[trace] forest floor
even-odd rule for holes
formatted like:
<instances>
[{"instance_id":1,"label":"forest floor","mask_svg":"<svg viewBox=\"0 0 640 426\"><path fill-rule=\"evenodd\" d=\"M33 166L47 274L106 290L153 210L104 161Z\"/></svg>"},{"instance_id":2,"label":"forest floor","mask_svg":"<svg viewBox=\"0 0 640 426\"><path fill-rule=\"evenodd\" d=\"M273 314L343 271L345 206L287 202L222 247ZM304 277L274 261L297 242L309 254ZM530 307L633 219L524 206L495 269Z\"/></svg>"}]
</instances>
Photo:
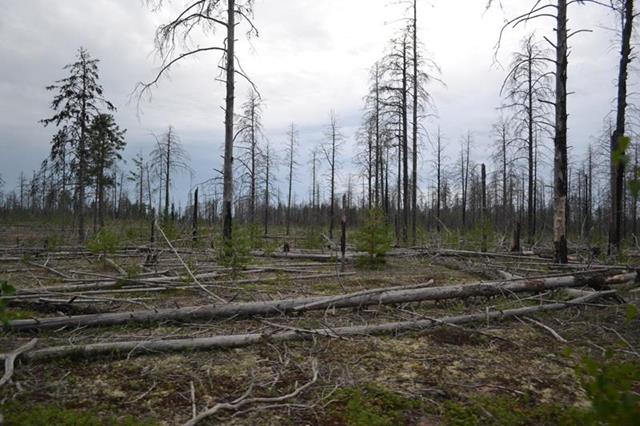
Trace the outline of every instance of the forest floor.
<instances>
[{"instance_id":1,"label":"forest floor","mask_svg":"<svg viewBox=\"0 0 640 426\"><path fill-rule=\"evenodd\" d=\"M302 341L264 341L241 348L73 356L18 362L11 381L0 388L0 409L6 425L181 424L215 404L247 397L279 397L310 381L317 361L318 380L294 397L275 402L247 404L237 409L223 409L200 424L330 425L581 424L602 415L624 420L623 398L632 397L631 410L637 414L640 385L640 321L637 317L640 295L631 284L620 287L616 298L605 298L591 304L522 317L391 334L329 337L317 335ZM205 305L211 303L170 248L159 242L151 265L147 247L120 249L108 255L109 263L83 248L59 247L52 251L26 249L5 241L0 250L0 281L6 281L21 294L42 293L47 296L11 300L7 309L8 320ZM369 289L430 282L433 287L486 281L497 273L524 276L559 272L548 260L536 257L445 256L413 250L398 250L380 270L368 270L348 261L343 275L337 262L255 255L242 270L233 274L219 266L211 249L190 249L187 242L177 251L200 283L224 299L235 302L262 301L349 293ZM284 330L334 329L342 326L365 325L495 311L568 297L560 291L549 291L533 297L509 295L312 311L289 315L209 320L147 322L98 327L63 327L51 330L14 331L8 326L0 335L0 353L7 353L37 337L37 348L119 341L149 341L251 333L274 333ZM111 293L85 293L75 298L47 289L73 284L106 282L153 275L173 283L157 282L160 290L127 292L127 286L116 286ZM577 264L569 272L600 266ZM293 248L292 254L311 253Z\"/></svg>"}]
</instances>

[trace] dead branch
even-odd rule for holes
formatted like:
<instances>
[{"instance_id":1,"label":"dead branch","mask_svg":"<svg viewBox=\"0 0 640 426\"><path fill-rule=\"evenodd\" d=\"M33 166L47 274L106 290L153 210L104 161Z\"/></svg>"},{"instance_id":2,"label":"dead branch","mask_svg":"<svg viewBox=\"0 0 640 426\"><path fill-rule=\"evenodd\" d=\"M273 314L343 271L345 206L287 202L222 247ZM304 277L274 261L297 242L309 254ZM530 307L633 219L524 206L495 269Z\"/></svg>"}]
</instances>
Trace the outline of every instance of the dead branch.
<instances>
[{"instance_id":1,"label":"dead branch","mask_svg":"<svg viewBox=\"0 0 640 426\"><path fill-rule=\"evenodd\" d=\"M249 404L272 404L281 402L295 397L303 392L317 381L318 377L318 371L317 360L312 360L312 378L305 384L298 387L296 382L296 388L290 393L277 397L258 397L248 398L251 388L243 395L239 398L229 403L219 403L201 413L191 420L185 423L184 426L191 426L195 425L202 420L215 414L223 410L237 410Z\"/></svg>"},{"instance_id":2,"label":"dead branch","mask_svg":"<svg viewBox=\"0 0 640 426\"><path fill-rule=\"evenodd\" d=\"M608 290L587 295L568 301L517 308L501 311L494 311L438 318L367 325L312 329L302 332L295 330L288 330L270 333L254 333L182 339L106 342L81 345L54 346L28 352L23 355L27 360L43 360L71 356L80 356L86 359L107 354L111 355L126 354L128 357L148 353L238 348L266 342L278 342L313 339L319 335L327 337L335 337L364 336L390 334L413 331L423 331L447 324L487 323L491 320L499 320L541 312L559 310L584 304L606 295L614 294L615 290Z\"/></svg>"},{"instance_id":3,"label":"dead branch","mask_svg":"<svg viewBox=\"0 0 640 426\"><path fill-rule=\"evenodd\" d=\"M155 222L156 227L168 245L176 256L191 278L204 292L212 298L221 302L226 303L228 302L219 296L215 294L202 285L194 275L188 266L166 236L161 227Z\"/></svg>"},{"instance_id":4,"label":"dead branch","mask_svg":"<svg viewBox=\"0 0 640 426\"><path fill-rule=\"evenodd\" d=\"M13 374L14 370L14 365L15 361L21 354L30 350L35 346L38 340L39 339L35 338L30 341L24 345L6 354L0 356L0 357L4 358L5 364L5 370L4 374L0 380L0 387L7 383L11 378Z\"/></svg>"},{"instance_id":5,"label":"dead branch","mask_svg":"<svg viewBox=\"0 0 640 426\"><path fill-rule=\"evenodd\" d=\"M581 274L509 281L491 282L435 287L418 288L414 285L402 288L368 290L366 294L341 296L337 299L333 296L312 297L247 303L229 303L225 305L209 305L147 310L33 319L11 320L5 327L10 330L37 330L57 328L68 326L99 326L167 320L179 321L183 320L228 318L237 317L248 317L264 315L280 315L299 311L324 309L328 307L345 308L384 304L393 304L419 302L427 300L441 300L474 297L484 297L525 292L539 292L552 289L591 286L598 288L606 285L623 283L636 278L636 272L607 278L605 274Z\"/></svg>"}]
</instances>

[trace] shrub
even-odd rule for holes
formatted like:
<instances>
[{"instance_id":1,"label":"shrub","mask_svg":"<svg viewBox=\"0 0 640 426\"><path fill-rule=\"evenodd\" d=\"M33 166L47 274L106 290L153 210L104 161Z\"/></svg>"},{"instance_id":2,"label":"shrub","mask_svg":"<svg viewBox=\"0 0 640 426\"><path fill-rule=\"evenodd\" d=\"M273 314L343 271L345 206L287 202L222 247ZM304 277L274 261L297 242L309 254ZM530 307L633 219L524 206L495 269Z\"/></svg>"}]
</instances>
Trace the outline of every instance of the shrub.
<instances>
[{"instance_id":1,"label":"shrub","mask_svg":"<svg viewBox=\"0 0 640 426\"><path fill-rule=\"evenodd\" d=\"M389 227L385 222L384 215L382 211L378 209L373 209L368 211L364 225L356 231L354 237L356 249L367 253L367 256L362 256L359 260L361 263L370 267L376 267L385 263L385 255L391 248L393 240L393 236Z\"/></svg>"},{"instance_id":2,"label":"shrub","mask_svg":"<svg viewBox=\"0 0 640 426\"><path fill-rule=\"evenodd\" d=\"M15 288L8 284L5 280L0 283L0 296L11 296L15 294ZM10 317L7 315L6 309L8 302L4 299L0 299L0 323L6 324Z\"/></svg>"},{"instance_id":3,"label":"shrub","mask_svg":"<svg viewBox=\"0 0 640 426\"><path fill-rule=\"evenodd\" d=\"M87 243L87 247L92 253L105 255L109 254L113 254L118 248L120 244L120 240L118 235L116 233L105 228L103 228L89 241Z\"/></svg>"},{"instance_id":4,"label":"shrub","mask_svg":"<svg viewBox=\"0 0 640 426\"><path fill-rule=\"evenodd\" d=\"M220 247L218 255L218 262L224 266L230 267L234 273L243 268L251 261L251 237L245 230L235 227L233 229L231 241L223 242L217 246Z\"/></svg>"},{"instance_id":5,"label":"shrub","mask_svg":"<svg viewBox=\"0 0 640 426\"><path fill-rule=\"evenodd\" d=\"M576 370L581 383L592 404L591 409L584 414L584 424L594 424L628 425L636 424L640 416L640 397L633 389L640 381L640 364L628 362L611 362L611 355L607 354L606 359L602 363L589 358L584 358Z\"/></svg>"}]
</instances>

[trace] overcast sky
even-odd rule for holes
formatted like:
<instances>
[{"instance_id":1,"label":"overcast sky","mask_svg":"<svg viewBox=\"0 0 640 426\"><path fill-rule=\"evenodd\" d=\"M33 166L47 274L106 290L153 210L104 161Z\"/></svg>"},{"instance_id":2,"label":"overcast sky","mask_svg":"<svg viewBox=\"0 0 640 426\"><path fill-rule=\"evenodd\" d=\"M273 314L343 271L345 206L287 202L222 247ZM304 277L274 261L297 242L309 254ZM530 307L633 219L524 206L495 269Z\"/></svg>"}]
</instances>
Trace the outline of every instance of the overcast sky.
<instances>
[{"instance_id":1,"label":"overcast sky","mask_svg":"<svg viewBox=\"0 0 640 426\"><path fill-rule=\"evenodd\" d=\"M106 96L117 106L116 120L127 130L127 160L139 152L148 153L153 143L150 132L161 133L169 124L174 126L191 157L194 177L184 176L175 185L184 193L189 185L209 178L220 165L222 152L224 85L215 81L219 56L212 52L183 62L153 90L152 100L141 104L141 114L137 114L136 103L128 101L137 81L151 80L160 63L153 50L154 31L160 23L167 22L184 2L175 0L159 12L153 12L140 0L3 0L0 21L0 170L7 190L15 187L20 171L30 174L48 154L53 128L44 128L37 121L52 114L49 108L52 95L44 87L65 76L62 66L73 61L79 45L87 48L93 57L100 59L100 73ZM264 128L273 145L284 147L287 126L293 121L300 129L300 148L296 190L298 199L308 196L308 152L322 141L330 109L335 110L347 141L342 157L341 183L355 170L350 161L355 151L353 137L360 123L370 67L384 52L389 40L401 26L406 7L387 0L255 0L255 23L261 33L257 39L239 38L238 57L264 97ZM487 160L491 139L490 128L499 116L499 90L511 53L530 30L553 38L552 20L507 31L496 64L494 48L504 19L523 11L532 1L507 0L504 11L497 7L485 12L486 0L419 0L419 36L429 56L439 64L445 86L434 84L430 88L437 111L425 121L429 131L442 128L450 158L455 158L461 136L470 130L474 136L474 159L479 162ZM605 115L610 111L615 94L616 53L613 33L606 29L615 23L610 13L599 6L571 6L571 29L590 28L594 31L572 37L569 76L569 114L569 139L576 157L583 153L591 137L600 133ZM426 150L421 163L422 187L430 184L430 150ZM237 91L237 104L245 99L248 86L241 81ZM195 41L204 46L207 40L199 39Z\"/></svg>"}]
</instances>

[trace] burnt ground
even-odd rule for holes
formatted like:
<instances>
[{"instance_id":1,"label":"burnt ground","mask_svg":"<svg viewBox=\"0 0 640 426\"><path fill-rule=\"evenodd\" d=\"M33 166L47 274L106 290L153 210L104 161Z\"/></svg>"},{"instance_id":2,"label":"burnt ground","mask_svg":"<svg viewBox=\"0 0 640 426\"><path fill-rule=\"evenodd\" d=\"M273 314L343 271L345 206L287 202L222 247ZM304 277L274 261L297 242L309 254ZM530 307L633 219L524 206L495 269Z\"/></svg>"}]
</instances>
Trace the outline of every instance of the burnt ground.
<instances>
[{"instance_id":1,"label":"burnt ground","mask_svg":"<svg viewBox=\"0 0 640 426\"><path fill-rule=\"evenodd\" d=\"M80 357L18 363L11 383L0 388L1 411L7 424L181 424L191 419L194 402L198 412L215 404L237 399L252 385L251 396L282 396L310 379L312 359L319 365L319 380L300 395L277 404L250 404L239 410L223 410L201 424L405 424L418 425L465 424L580 424L581 413L593 406L588 384L593 377L579 373L590 359L599 365L630 366L630 376L637 374L640 345L640 328L635 313L640 302L632 286L626 286L618 293L625 301L610 299L557 311L537 314L532 317L556 331L566 342L560 341L547 330L523 318L486 322L460 327L443 326L432 330L391 335L341 338L316 337L311 340L275 343L268 341L238 349L116 355L86 359ZM383 269L371 271L349 263L345 270L353 275L300 279L306 275L335 273L339 267L333 262L256 257L235 276L220 268L211 250L183 248L180 253L195 274L217 271L218 276L199 280L219 295L235 301L265 300L315 295L335 295L372 288L423 283L433 278L435 285L477 282L498 271L520 275L556 272L543 258L504 259L469 257L446 257L405 253L390 257ZM569 296L557 291L521 301L513 297L480 298L310 312L292 316L173 323L169 322L93 328L70 328L37 332L1 332L0 352L7 352L37 336L39 347L111 341L198 337L278 330L275 325L305 329L368 324L483 312L487 309L505 309ZM7 310L10 318L29 318L85 313L208 304L205 294L195 287L175 257L168 249L161 252L155 265L142 268L147 253L131 248L108 256L131 276L144 276L154 271L175 279L169 291L96 294L111 300L65 303L65 295L45 297L48 301L13 301ZM119 272L90 252L62 246L49 253L6 247L0 253L0 281L7 281L18 290L39 289L73 283L93 283L119 276ZM640 390L636 381L629 390L633 396ZM38 265L44 265L71 278L66 278Z\"/></svg>"}]
</instances>

